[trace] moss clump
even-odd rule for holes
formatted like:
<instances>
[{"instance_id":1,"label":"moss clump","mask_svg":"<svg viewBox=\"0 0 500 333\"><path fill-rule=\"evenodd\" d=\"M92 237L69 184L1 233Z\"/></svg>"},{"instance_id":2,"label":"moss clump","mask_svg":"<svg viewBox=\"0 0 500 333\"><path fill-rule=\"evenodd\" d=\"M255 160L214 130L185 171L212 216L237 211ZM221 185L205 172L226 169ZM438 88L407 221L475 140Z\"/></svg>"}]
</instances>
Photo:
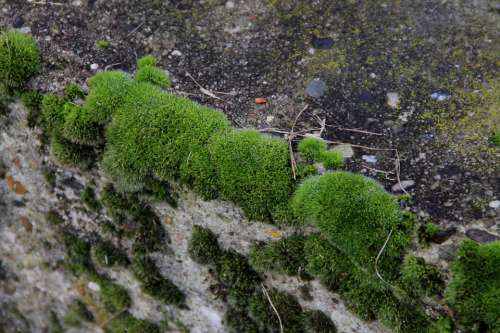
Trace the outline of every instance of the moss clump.
<instances>
[{"instance_id":1,"label":"moss clump","mask_svg":"<svg viewBox=\"0 0 500 333\"><path fill-rule=\"evenodd\" d=\"M407 256L401 268L401 283L407 292L413 295L418 296L426 295L429 296L439 294L444 289L444 281L442 275L437 267L426 263L423 258L412 256Z\"/></svg>"},{"instance_id":2,"label":"moss clump","mask_svg":"<svg viewBox=\"0 0 500 333\"><path fill-rule=\"evenodd\" d=\"M47 212L45 216L46 221L52 225L59 225L64 223L64 220L60 214L55 210L51 210Z\"/></svg>"},{"instance_id":3,"label":"moss clump","mask_svg":"<svg viewBox=\"0 0 500 333\"><path fill-rule=\"evenodd\" d=\"M148 55L144 56L139 59L138 58L137 65L138 69L141 69L148 66L156 66L158 63L155 57L151 55Z\"/></svg>"},{"instance_id":4,"label":"moss clump","mask_svg":"<svg viewBox=\"0 0 500 333\"><path fill-rule=\"evenodd\" d=\"M64 94L67 100L72 101L74 101L81 98L82 100L85 96L85 93L79 85L75 83L70 83L64 87Z\"/></svg>"},{"instance_id":5,"label":"moss clump","mask_svg":"<svg viewBox=\"0 0 500 333\"><path fill-rule=\"evenodd\" d=\"M325 168L330 169L338 169L344 166L345 161L342 152L338 151L325 151L320 154L320 160L323 164Z\"/></svg>"},{"instance_id":6,"label":"moss clump","mask_svg":"<svg viewBox=\"0 0 500 333\"><path fill-rule=\"evenodd\" d=\"M318 169L313 165L299 165L297 169L297 176L299 179L303 179L309 177L307 176L312 176L320 174L319 173Z\"/></svg>"},{"instance_id":7,"label":"moss clump","mask_svg":"<svg viewBox=\"0 0 500 333\"><path fill-rule=\"evenodd\" d=\"M500 318L498 315L500 312L500 240L482 245L480 245L472 241L467 240L462 243L452 266L452 279L446 291L446 298L448 302L456 312L458 320L465 326L472 331L495 332L500 330Z\"/></svg>"},{"instance_id":8,"label":"moss clump","mask_svg":"<svg viewBox=\"0 0 500 333\"><path fill-rule=\"evenodd\" d=\"M154 263L148 256L142 255L135 255L132 261L132 269L136 278L140 282L142 290L146 293L158 299L166 304L173 304L178 305L184 302L184 295L171 281L163 277Z\"/></svg>"},{"instance_id":9,"label":"moss clump","mask_svg":"<svg viewBox=\"0 0 500 333\"><path fill-rule=\"evenodd\" d=\"M59 96L51 95L45 95L42 100L41 104L42 116L42 123L45 130L49 136L53 135L57 132L63 127L67 110L65 110L64 106L66 102L65 99Z\"/></svg>"},{"instance_id":10,"label":"moss clump","mask_svg":"<svg viewBox=\"0 0 500 333\"><path fill-rule=\"evenodd\" d=\"M134 78L137 82L147 82L158 86L162 88L167 88L171 86L171 81L169 75L163 70L159 68L152 66L144 66L136 71Z\"/></svg>"},{"instance_id":11,"label":"moss clump","mask_svg":"<svg viewBox=\"0 0 500 333\"><path fill-rule=\"evenodd\" d=\"M223 253L216 263L216 270L218 278L223 284L233 289L236 289L242 291L249 291L253 289L256 284L261 279L248 263L244 256L232 250L228 250Z\"/></svg>"},{"instance_id":12,"label":"moss clump","mask_svg":"<svg viewBox=\"0 0 500 333\"><path fill-rule=\"evenodd\" d=\"M490 142L496 147L500 147L500 129L498 130L493 131L490 137Z\"/></svg>"},{"instance_id":13,"label":"moss clump","mask_svg":"<svg viewBox=\"0 0 500 333\"><path fill-rule=\"evenodd\" d=\"M21 100L27 109L28 109L27 122L28 127L33 128L40 124L41 104L43 99L43 95L36 91L29 91L21 93Z\"/></svg>"},{"instance_id":14,"label":"moss clump","mask_svg":"<svg viewBox=\"0 0 500 333\"><path fill-rule=\"evenodd\" d=\"M98 48L104 50L109 48L110 46L110 42L106 40L99 40L96 45L97 45Z\"/></svg>"},{"instance_id":15,"label":"moss clump","mask_svg":"<svg viewBox=\"0 0 500 333\"><path fill-rule=\"evenodd\" d=\"M11 88L17 89L25 86L29 79L39 73L41 61L40 51L36 42L31 36L14 31L5 32L0 35L0 82Z\"/></svg>"},{"instance_id":16,"label":"moss clump","mask_svg":"<svg viewBox=\"0 0 500 333\"><path fill-rule=\"evenodd\" d=\"M259 244L254 244L251 249L249 257L250 264L257 270L262 272L271 271L287 274L293 276L304 276L306 263L304 248L306 237L299 235L294 235L265 245Z\"/></svg>"},{"instance_id":17,"label":"moss clump","mask_svg":"<svg viewBox=\"0 0 500 333\"><path fill-rule=\"evenodd\" d=\"M138 319L134 317L128 312L124 312L113 318L108 322L105 328L105 333L160 333L160 328L154 323L150 321L142 319Z\"/></svg>"},{"instance_id":18,"label":"moss clump","mask_svg":"<svg viewBox=\"0 0 500 333\"><path fill-rule=\"evenodd\" d=\"M401 254L409 243L408 228L403 222L396 198L385 191L382 186L371 179L346 172L330 172L323 175L309 178L300 186L294 195L291 205L294 212L300 222L316 224L329 242L342 252L352 258L354 262L374 272L376 256L391 232L391 237L385 248L384 253L378 263L378 270L388 278L397 276Z\"/></svg>"},{"instance_id":19,"label":"moss clump","mask_svg":"<svg viewBox=\"0 0 500 333\"><path fill-rule=\"evenodd\" d=\"M305 138L299 142L298 147L299 154L302 159L306 161L320 161L321 155L325 152L327 148L327 144L323 140L315 138Z\"/></svg>"},{"instance_id":20,"label":"moss clump","mask_svg":"<svg viewBox=\"0 0 500 333\"><path fill-rule=\"evenodd\" d=\"M123 287L105 278L101 277L98 281L101 289L101 294L103 303L108 312L115 313L125 310L129 308L132 302L127 290Z\"/></svg>"},{"instance_id":21,"label":"moss clump","mask_svg":"<svg viewBox=\"0 0 500 333\"><path fill-rule=\"evenodd\" d=\"M97 200L94 189L93 187L87 185L84 189L80 194L80 198L85 205L91 210L95 212L98 212L101 208L101 203Z\"/></svg>"},{"instance_id":22,"label":"moss clump","mask_svg":"<svg viewBox=\"0 0 500 333\"><path fill-rule=\"evenodd\" d=\"M64 318L64 323L69 326L73 326L76 327L80 326L82 321L91 322L95 319L93 315L88 309L85 303L79 299L75 299L70 305L67 313Z\"/></svg>"},{"instance_id":23,"label":"moss clump","mask_svg":"<svg viewBox=\"0 0 500 333\"><path fill-rule=\"evenodd\" d=\"M279 204L286 202L292 190L291 173L287 144L282 140L266 137L255 131L247 130L243 131L230 131L215 138L211 144L210 150L218 177L218 185L221 196L237 203L241 206L250 219L271 220L273 212Z\"/></svg>"},{"instance_id":24,"label":"moss clump","mask_svg":"<svg viewBox=\"0 0 500 333\"><path fill-rule=\"evenodd\" d=\"M77 275L88 272L94 269L91 260L90 247L89 243L79 238L75 235L67 231L63 231L60 235L63 243L66 248L66 259L65 263L67 268Z\"/></svg>"},{"instance_id":25,"label":"moss clump","mask_svg":"<svg viewBox=\"0 0 500 333\"><path fill-rule=\"evenodd\" d=\"M337 331L336 327L329 317L321 311L317 310L305 311L303 315L305 333L336 333Z\"/></svg>"},{"instance_id":26,"label":"moss clump","mask_svg":"<svg viewBox=\"0 0 500 333\"><path fill-rule=\"evenodd\" d=\"M49 332L52 333L64 333L64 329L61 324L56 314L52 311L50 312L49 323Z\"/></svg>"},{"instance_id":27,"label":"moss clump","mask_svg":"<svg viewBox=\"0 0 500 333\"><path fill-rule=\"evenodd\" d=\"M71 103L66 103L64 106L65 111L64 124L61 130L62 135L73 143L90 146L100 146L104 141L103 128L94 120L93 115L88 109Z\"/></svg>"},{"instance_id":28,"label":"moss clump","mask_svg":"<svg viewBox=\"0 0 500 333\"><path fill-rule=\"evenodd\" d=\"M125 253L109 241L100 241L92 246L94 255L97 263L103 266L112 266L116 265L127 266L129 262L128 258Z\"/></svg>"},{"instance_id":29,"label":"moss clump","mask_svg":"<svg viewBox=\"0 0 500 333\"><path fill-rule=\"evenodd\" d=\"M431 222L428 222L418 227L420 228L418 228L417 236L419 243L426 244L430 242L436 234L440 232L442 230L441 229L438 225Z\"/></svg>"},{"instance_id":30,"label":"moss clump","mask_svg":"<svg viewBox=\"0 0 500 333\"><path fill-rule=\"evenodd\" d=\"M87 169L91 167L95 160L94 152L92 148L87 146L79 145L67 140L59 135L58 134L54 134L51 139L50 142L51 149L50 150L52 156L59 164L63 166L74 167L79 167L83 169Z\"/></svg>"},{"instance_id":31,"label":"moss clump","mask_svg":"<svg viewBox=\"0 0 500 333\"><path fill-rule=\"evenodd\" d=\"M208 264L214 264L221 253L217 240L217 236L213 232L208 229L203 228L199 226L195 225L193 228L192 235L189 243L188 250L190 257L196 262L203 265Z\"/></svg>"},{"instance_id":32,"label":"moss clump","mask_svg":"<svg viewBox=\"0 0 500 333\"><path fill-rule=\"evenodd\" d=\"M233 308L234 307L229 307L224 316L224 324L228 330L229 333L257 333L261 332L258 326L248 315L246 311Z\"/></svg>"}]
</instances>

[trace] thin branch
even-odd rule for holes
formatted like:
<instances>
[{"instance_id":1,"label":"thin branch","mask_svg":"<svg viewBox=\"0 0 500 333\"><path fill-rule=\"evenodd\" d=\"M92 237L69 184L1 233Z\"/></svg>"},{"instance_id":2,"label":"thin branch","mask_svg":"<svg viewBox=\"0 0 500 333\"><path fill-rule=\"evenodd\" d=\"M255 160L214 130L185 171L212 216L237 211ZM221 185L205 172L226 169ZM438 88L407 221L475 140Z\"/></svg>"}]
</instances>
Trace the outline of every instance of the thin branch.
<instances>
[{"instance_id":1,"label":"thin branch","mask_svg":"<svg viewBox=\"0 0 500 333\"><path fill-rule=\"evenodd\" d=\"M104 70L106 71L115 66L122 64L122 62L118 62L120 63L115 63L107 65Z\"/></svg>"},{"instance_id":2,"label":"thin branch","mask_svg":"<svg viewBox=\"0 0 500 333\"><path fill-rule=\"evenodd\" d=\"M36 1L28 0L28 3L32 4L47 5L63 6L65 5L64 3L60 3L45 1Z\"/></svg>"},{"instance_id":3,"label":"thin branch","mask_svg":"<svg viewBox=\"0 0 500 333\"><path fill-rule=\"evenodd\" d=\"M277 315L280 327L280 332L283 333L284 333L281 317L280 316L269 295L266 289L262 283L261 282L261 287L264 294L268 300L272 308L276 314Z\"/></svg>"},{"instance_id":4,"label":"thin branch","mask_svg":"<svg viewBox=\"0 0 500 333\"><path fill-rule=\"evenodd\" d=\"M339 126L331 125L326 124L326 127L335 128L342 131L347 131L360 133L372 135L381 136L384 134L380 133L364 130L359 129L347 128Z\"/></svg>"},{"instance_id":5,"label":"thin branch","mask_svg":"<svg viewBox=\"0 0 500 333\"><path fill-rule=\"evenodd\" d=\"M392 227L391 229L386 240L383 245L378 254L375 261L375 270L376 274L380 279L382 281L385 283L387 283L382 277L379 272L378 269L378 262L389 241L393 231Z\"/></svg>"},{"instance_id":6,"label":"thin branch","mask_svg":"<svg viewBox=\"0 0 500 333\"><path fill-rule=\"evenodd\" d=\"M401 183L400 174L400 159L398 150L397 149L395 150L396 158L395 165L396 175L399 186L403 192L407 195L409 195L409 194L402 185Z\"/></svg>"},{"instance_id":7,"label":"thin branch","mask_svg":"<svg viewBox=\"0 0 500 333\"><path fill-rule=\"evenodd\" d=\"M205 88L195 80L193 76L190 73L186 72L186 76L190 78L199 88L202 93L215 99L223 101L220 97L216 96L213 92Z\"/></svg>"},{"instance_id":8,"label":"thin branch","mask_svg":"<svg viewBox=\"0 0 500 333\"><path fill-rule=\"evenodd\" d=\"M293 150L292 143L293 138L294 140L295 134L294 132L295 126L299 118L302 114L308 107L308 105L306 105L296 116L291 128L290 132L288 136L288 142L290 157L293 176L294 180L296 179L296 170L297 168Z\"/></svg>"},{"instance_id":9,"label":"thin branch","mask_svg":"<svg viewBox=\"0 0 500 333\"><path fill-rule=\"evenodd\" d=\"M133 34L139 29L147 22L145 21L142 22L127 34L127 36L129 36Z\"/></svg>"}]
</instances>

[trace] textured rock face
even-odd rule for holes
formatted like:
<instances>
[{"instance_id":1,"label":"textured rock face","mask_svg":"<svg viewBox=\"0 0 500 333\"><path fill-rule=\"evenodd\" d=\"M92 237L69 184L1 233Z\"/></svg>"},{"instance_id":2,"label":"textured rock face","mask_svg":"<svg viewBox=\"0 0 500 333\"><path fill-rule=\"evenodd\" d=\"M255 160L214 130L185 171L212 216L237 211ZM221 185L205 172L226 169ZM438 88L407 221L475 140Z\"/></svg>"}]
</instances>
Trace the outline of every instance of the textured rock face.
<instances>
[{"instance_id":1,"label":"textured rock face","mask_svg":"<svg viewBox=\"0 0 500 333\"><path fill-rule=\"evenodd\" d=\"M55 185L52 189L44 176L51 159L44 153L36 132L26 128L26 112L20 104L12 104L9 116L0 120L0 158L7 168L5 179L0 179L0 250L1 256L0 279L0 326L7 332L46 332L50 324L51 312L62 321L72 301L77 297L84 299L96 316L95 323L67 330L73 332L101 332L109 319L95 299L100 287L80 276L76 277L64 267L65 252L62 244L57 238L56 227L48 222L44 215L51 209L57 210L63 217L65 225L76 230L80 237L91 239L102 232L98 225L110 218L105 215L92 213L85 209L80 199L80 193L92 180L97 186L97 191L106 181L105 176L95 171L85 173L75 170L55 168ZM99 272L107 275L113 280L127 289L132 299L131 313L138 318L144 318L162 324L166 331L182 331L183 326L193 332L224 332L222 321L226 305L209 291L215 281L208 268L197 264L189 258L187 251L193 225L200 225L210 229L218 235L220 244L225 248L230 248L247 255L251 242L257 240L265 241L282 238L291 232L261 223L251 222L245 219L240 209L226 202L216 201L205 202L189 192L181 191L178 205L175 209L164 203L157 204L153 207L168 235L168 244L163 244L162 250L154 253L153 257L162 275L169 278L186 296L186 307L181 309L162 304L142 292L138 282L130 271L124 268L99 268ZM267 274L266 285L296 295L303 308L321 310L328 314L342 332L386 332L378 323L365 323L350 313L337 295L328 292L315 280L307 282L291 277L274 274ZM123 239L120 244L130 253L131 242ZM304 286L308 287L311 298L300 293ZM118 240L102 235L113 242Z\"/></svg>"}]
</instances>

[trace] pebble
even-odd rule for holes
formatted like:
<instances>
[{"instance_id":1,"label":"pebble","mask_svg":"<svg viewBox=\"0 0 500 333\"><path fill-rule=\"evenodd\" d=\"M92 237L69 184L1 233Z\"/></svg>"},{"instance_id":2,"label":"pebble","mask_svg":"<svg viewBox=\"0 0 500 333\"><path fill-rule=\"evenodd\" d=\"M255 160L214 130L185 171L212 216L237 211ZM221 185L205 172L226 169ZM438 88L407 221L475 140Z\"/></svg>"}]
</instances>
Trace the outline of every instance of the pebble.
<instances>
[{"instance_id":1,"label":"pebble","mask_svg":"<svg viewBox=\"0 0 500 333\"><path fill-rule=\"evenodd\" d=\"M19 29L19 32L26 34L31 34L31 28L29 27L23 27Z\"/></svg>"},{"instance_id":2,"label":"pebble","mask_svg":"<svg viewBox=\"0 0 500 333\"><path fill-rule=\"evenodd\" d=\"M90 65L90 69L93 71L96 71L99 67L99 65L95 63L94 63Z\"/></svg>"},{"instance_id":3,"label":"pebble","mask_svg":"<svg viewBox=\"0 0 500 333\"><path fill-rule=\"evenodd\" d=\"M313 37L312 41L311 43L314 48L319 49L328 49L332 48L334 44L334 40L332 38L326 37Z\"/></svg>"},{"instance_id":4,"label":"pebble","mask_svg":"<svg viewBox=\"0 0 500 333\"><path fill-rule=\"evenodd\" d=\"M442 230L433 235L430 240L434 243L438 244L442 244L443 243L451 237L457 230L455 227L452 227L445 230Z\"/></svg>"},{"instance_id":5,"label":"pebble","mask_svg":"<svg viewBox=\"0 0 500 333\"><path fill-rule=\"evenodd\" d=\"M235 3L232 1L227 1L225 5L226 8L229 9L233 9L235 7Z\"/></svg>"},{"instance_id":6,"label":"pebble","mask_svg":"<svg viewBox=\"0 0 500 333\"><path fill-rule=\"evenodd\" d=\"M13 21L12 26L15 28L20 28L24 25L25 21L24 21L23 17L19 16L16 16Z\"/></svg>"},{"instance_id":7,"label":"pebble","mask_svg":"<svg viewBox=\"0 0 500 333\"><path fill-rule=\"evenodd\" d=\"M392 192L401 192L404 190L411 188L415 186L415 182L412 180L404 180L399 183L397 183L392 186Z\"/></svg>"},{"instance_id":8,"label":"pebble","mask_svg":"<svg viewBox=\"0 0 500 333\"><path fill-rule=\"evenodd\" d=\"M97 283L93 282L89 282L87 286L88 286L88 288L94 291L98 292L100 291L100 287Z\"/></svg>"},{"instance_id":9,"label":"pebble","mask_svg":"<svg viewBox=\"0 0 500 333\"><path fill-rule=\"evenodd\" d=\"M319 79L312 79L308 84L305 91L307 95L314 98L318 98L323 96L325 94L326 90L326 84L323 80Z\"/></svg>"},{"instance_id":10,"label":"pebble","mask_svg":"<svg viewBox=\"0 0 500 333\"><path fill-rule=\"evenodd\" d=\"M387 105L392 108L398 108L399 106L400 101L399 94L395 92L390 92L388 93L387 94Z\"/></svg>"},{"instance_id":11,"label":"pebble","mask_svg":"<svg viewBox=\"0 0 500 333\"><path fill-rule=\"evenodd\" d=\"M495 209L496 209L500 208L500 200L495 200L490 202L489 203L489 207Z\"/></svg>"},{"instance_id":12,"label":"pebble","mask_svg":"<svg viewBox=\"0 0 500 333\"><path fill-rule=\"evenodd\" d=\"M354 155L354 150L353 150L351 145L349 144L341 144L336 146L331 150L340 152L343 154L344 158L352 158Z\"/></svg>"},{"instance_id":13,"label":"pebble","mask_svg":"<svg viewBox=\"0 0 500 333\"><path fill-rule=\"evenodd\" d=\"M271 115L270 115L266 117L266 122L269 124L271 124L273 121L275 117Z\"/></svg>"},{"instance_id":14,"label":"pebble","mask_svg":"<svg viewBox=\"0 0 500 333\"><path fill-rule=\"evenodd\" d=\"M377 159L375 155L362 155L362 159L368 163L377 163Z\"/></svg>"},{"instance_id":15,"label":"pebble","mask_svg":"<svg viewBox=\"0 0 500 333\"><path fill-rule=\"evenodd\" d=\"M497 236L483 230L479 229L469 229L465 233L467 237L482 244L500 240L500 237Z\"/></svg>"},{"instance_id":16,"label":"pebble","mask_svg":"<svg viewBox=\"0 0 500 333\"><path fill-rule=\"evenodd\" d=\"M172 51L171 55L174 56L178 56L178 57L182 56L182 52L178 50L173 50L175 51Z\"/></svg>"},{"instance_id":17,"label":"pebble","mask_svg":"<svg viewBox=\"0 0 500 333\"><path fill-rule=\"evenodd\" d=\"M450 98L451 96L448 92L442 91L438 91L434 92L430 95L432 99L433 99L440 102L440 101L444 101Z\"/></svg>"}]
</instances>

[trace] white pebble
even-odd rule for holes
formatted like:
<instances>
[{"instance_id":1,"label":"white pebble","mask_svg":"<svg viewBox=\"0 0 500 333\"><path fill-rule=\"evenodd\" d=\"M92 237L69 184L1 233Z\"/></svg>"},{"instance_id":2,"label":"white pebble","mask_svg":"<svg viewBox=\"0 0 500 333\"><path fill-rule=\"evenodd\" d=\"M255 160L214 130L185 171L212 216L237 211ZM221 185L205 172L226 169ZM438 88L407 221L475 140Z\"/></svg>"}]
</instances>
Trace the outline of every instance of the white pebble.
<instances>
[{"instance_id":1,"label":"white pebble","mask_svg":"<svg viewBox=\"0 0 500 333\"><path fill-rule=\"evenodd\" d=\"M235 3L232 1L227 1L225 5L227 9L233 9L235 7Z\"/></svg>"},{"instance_id":2,"label":"white pebble","mask_svg":"<svg viewBox=\"0 0 500 333\"><path fill-rule=\"evenodd\" d=\"M489 202L489 207L494 208L492 209L496 209L500 208L500 200L496 200Z\"/></svg>"},{"instance_id":3,"label":"white pebble","mask_svg":"<svg viewBox=\"0 0 500 333\"><path fill-rule=\"evenodd\" d=\"M171 55L174 56L182 56L182 52L178 50L173 50L175 51L172 51Z\"/></svg>"},{"instance_id":4,"label":"white pebble","mask_svg":"<svg viewBox=\"0 0 500 333\"><path fill-rule=\"evenodd\" d=\"M390 92L388 93L387 94L387 105L392 108L397 108L399 105L400 101L399 94L395 92Z\"/></svg>"},{"instance_id":5,"label":"white pebble","mask_svg":"<svg viewBox=\"0 0 500 333\"><path fill-rule=\"evenodd\" d=\"M88 288L92 290L97 292L100 291L100 286L94 282L89 282L87 286L88 286Z\"/></svg>"},{"instance_id":6,"label":"white pebble","mask_svg":"<svg viewBox=\"0 0 500 333\"><path fill-rule=\"evenodd\" d=\"M90 69L93 71L96 71L99 67L99 65L95 63L94 63L90 65Z\"/></svg>"},{"instance_id":7,"label":"white pebble","mask_svg":"<svg viewBox=\"0 0 500 333\"><path fill-rule=\"evenodd\" d=\"M362 159L368 163L377 163L377 159L375 155L362 155Z\"/></svg>"}]
</instances>

